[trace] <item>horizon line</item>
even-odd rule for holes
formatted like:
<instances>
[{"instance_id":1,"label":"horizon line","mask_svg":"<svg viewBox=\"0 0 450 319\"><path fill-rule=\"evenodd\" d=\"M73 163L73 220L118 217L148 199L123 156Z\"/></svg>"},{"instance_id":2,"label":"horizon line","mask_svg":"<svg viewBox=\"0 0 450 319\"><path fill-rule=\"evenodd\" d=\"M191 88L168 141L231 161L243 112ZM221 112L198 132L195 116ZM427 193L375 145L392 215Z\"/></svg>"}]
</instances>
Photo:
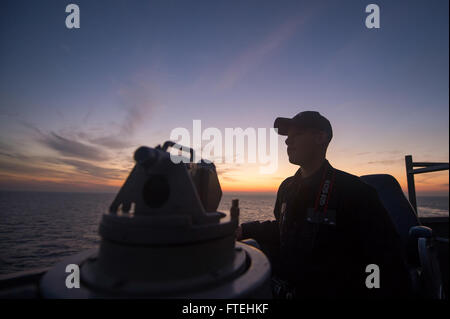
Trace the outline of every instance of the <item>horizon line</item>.
<instances>
[{"instance_id":1,"label":"horizon line","mask_svg":"<svg viewBox=\"0 0 450 319\"><path fill-rule=\"evenodd\" d=\"M11 192L24 193L50 193L73 194L108 194L115 195L119 192L103 191L76 191L78 190L71 191L49 190L21 190L13 189L15 190L7 189L0 189L0 192ZM235 193L248 194L265 194L276 195L278 191L261 190L263 191L256 190L250 191L252 190L222 190L222 194L231 194ZM433 194L415 195L418 197L449 197L449 193L445 194ZM404 192L404 196L408 199L408 194Z\"/></svg>"}]
</instances>

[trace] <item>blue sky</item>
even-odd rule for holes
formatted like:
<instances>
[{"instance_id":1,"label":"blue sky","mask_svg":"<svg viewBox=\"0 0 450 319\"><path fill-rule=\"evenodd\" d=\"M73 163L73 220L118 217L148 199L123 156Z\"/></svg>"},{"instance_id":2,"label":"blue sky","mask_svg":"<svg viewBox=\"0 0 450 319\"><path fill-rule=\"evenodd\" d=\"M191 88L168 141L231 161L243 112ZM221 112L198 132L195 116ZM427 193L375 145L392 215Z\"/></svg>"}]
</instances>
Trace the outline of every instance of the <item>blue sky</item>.
<instances>
[{"instance_id":1,"label":"blue sky","mask_svg":"<svg viewBox=\"0 0 450 319\"><path fill-rule=\"evenodd\" d=\"M179 126L191 128L193 119L201 119L203 127L271 127L276 116L292 116L305 109L318 110L331 121L335 134L327 156L333 165L357 175L382 172L392 174L404 185L404 155L411 154L419 161L448 161L449 106L448 45L448 0L428 1L376 1L381 10L381 29L368 29L364 26L366 1L74 1L81 10L81 28L69 30L64 26L66 1L1 1L0 9L0 187L23 189L108 190L118 186L131 166L132 150L141 144L153 146L168 139L172 129ZM281 137L279 147L280 169L269 179L243 167L225 167L220 181L229 189L244 189L245 181L251 180L267 189L275 189L283 178L292 174L297 168L287 163L284 144ZM430 193L448 193L448 172L417 177L418 188Z\"/></svg>"}]
</instances>

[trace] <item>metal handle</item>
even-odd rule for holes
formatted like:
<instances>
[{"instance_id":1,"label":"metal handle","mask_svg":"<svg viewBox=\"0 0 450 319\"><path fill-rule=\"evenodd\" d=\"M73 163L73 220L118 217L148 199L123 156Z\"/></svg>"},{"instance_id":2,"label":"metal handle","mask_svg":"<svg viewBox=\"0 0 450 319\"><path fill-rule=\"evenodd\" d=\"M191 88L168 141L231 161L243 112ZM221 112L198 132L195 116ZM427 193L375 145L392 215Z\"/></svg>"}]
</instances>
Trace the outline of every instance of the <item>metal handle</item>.
<instances>
[{"instance_id":1,"label":"metal handle","mask_svg":"<svg viewBox=\"0 0 450 319\"><path fill-rule=\"evenodd\" d=\"M163 144L162 149L164 151L168 151L166 150L170 147L174 147L174 146L178 147L182 150L184 151L187 149L189 149L190 155L190 162L193 162L194 160L194 151L192 148L183 146L172 141L167 141Z\"/></svg>"}]
</instances>

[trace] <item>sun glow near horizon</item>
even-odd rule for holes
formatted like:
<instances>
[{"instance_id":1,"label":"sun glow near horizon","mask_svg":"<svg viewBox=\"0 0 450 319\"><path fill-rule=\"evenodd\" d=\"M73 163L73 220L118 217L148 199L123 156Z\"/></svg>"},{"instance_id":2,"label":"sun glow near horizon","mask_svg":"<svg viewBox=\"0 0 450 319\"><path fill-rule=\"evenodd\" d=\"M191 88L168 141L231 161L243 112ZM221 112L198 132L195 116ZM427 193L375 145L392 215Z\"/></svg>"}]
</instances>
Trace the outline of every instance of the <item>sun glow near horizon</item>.
<instances>
[{"instance_id":1,"label":"sun glow near horizon","mask_svg":"<svg viewBox=\"0 0 450 319\"><path fill-rule=\"evenodd\" d=\"M116 192L123 184L131 170L123 170L114 178L92 176L88 171L78 172L72 169L60 170L50 170L39 167L35 169L42 172L38 174L30 175L11 172L0 174L0 189L7 190L52 191L57 191ZM223 192L234 192L275 193L283 180L288 177L294 175L299 167L285 162L281 162L275 174L260 174L255 164L241 164L237 165L227 164L227 169L221 169L221 164L217 165L218 177ZM358 176L370 174L389 174L394 176L400 184L404 192L407 193L406 170L401 160L394 164L390 163L379 163L375 165L358 166L344 163L342 160L329 158L330 164L336 168ZM448 171L415 175L416 194L444 196L448 195L448 183L449 175Z\"/></svg>"}]
</instances>

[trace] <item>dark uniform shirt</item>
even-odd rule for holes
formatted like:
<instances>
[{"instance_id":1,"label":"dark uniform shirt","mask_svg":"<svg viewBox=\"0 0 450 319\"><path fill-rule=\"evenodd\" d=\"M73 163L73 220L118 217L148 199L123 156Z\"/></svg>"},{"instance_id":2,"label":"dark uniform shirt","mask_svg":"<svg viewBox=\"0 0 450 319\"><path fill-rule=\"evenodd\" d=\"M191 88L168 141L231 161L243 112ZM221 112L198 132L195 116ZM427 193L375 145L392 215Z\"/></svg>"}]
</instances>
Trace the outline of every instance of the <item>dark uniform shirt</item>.
<instances>
[{"instance_id":1,"label":"dark uniform shirt","mask_svg":"<svg viewBox=\"0 0 450 319\"><path fill-rule=\"evenodd\" d=\"M295 289L296 297L329 297L333 298L352 297L407 297L409 290L409 279L399 237L389 216L379 200L376 190L364 182L358 177L335 169L325 160L320 169L311 176L303 178L300 169L295 175L284 180L279 188L274 211L275 221L244 223L242 227L244 238L253 238L257 240L271 260L274 276L285 280ZM370 273L366 273L366 267L371 264L376 264L380 271L380 288L367 289L366 280ZM323 191L324 181L332 182L327 189L330 195L324 196ZM325 209L317 209L319 200L327 204Z\"/></svg>"}]
</instances>

